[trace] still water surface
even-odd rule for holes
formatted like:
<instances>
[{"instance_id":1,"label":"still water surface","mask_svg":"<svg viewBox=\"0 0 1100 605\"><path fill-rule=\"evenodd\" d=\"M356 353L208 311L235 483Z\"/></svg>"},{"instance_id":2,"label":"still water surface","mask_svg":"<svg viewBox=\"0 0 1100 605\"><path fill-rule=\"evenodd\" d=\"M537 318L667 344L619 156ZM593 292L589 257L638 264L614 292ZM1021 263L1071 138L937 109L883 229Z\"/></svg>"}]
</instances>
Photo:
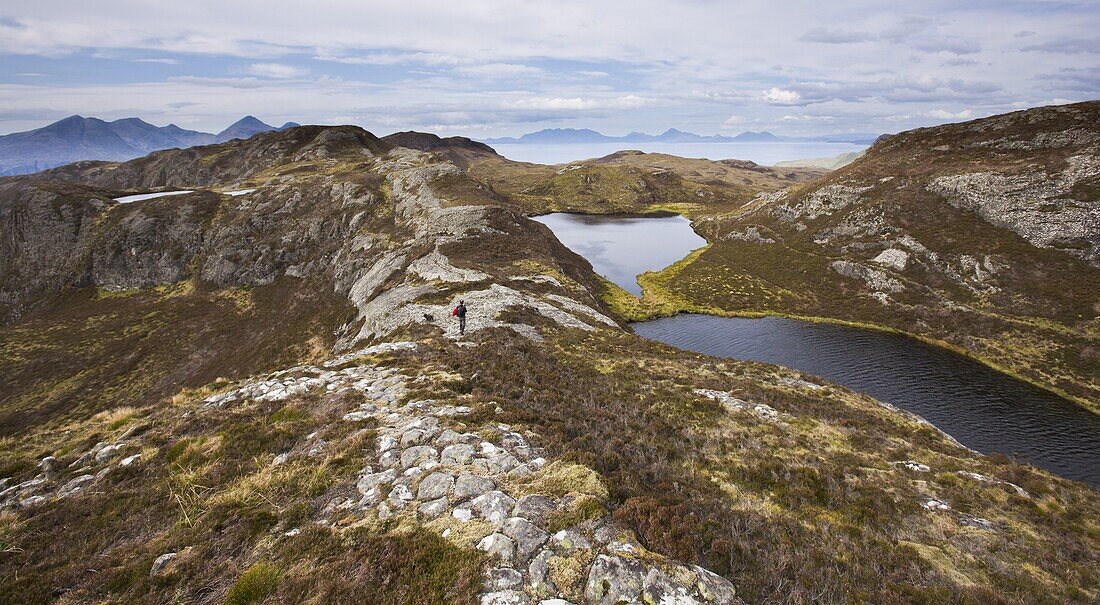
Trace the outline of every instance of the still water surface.
<instances>
[{"instance_id":1,"label":"still water surface","mask_svg":"<svg viewBox=\"0 0 1100 605\"><path fill-rule=\"evenodd\" d=\"M777 364L822 377L920 415L967 446L984 453L1004 453L1066 477L1100 486L1100 417L1071 402L950 351L895 334L780 318L745 319L694 315L683 315L632 325L638 335L688 350L717 356ZM547 224L564 244L590 261L598 272L632 292L640 293L634 277L641 272L663 268L704 244L683 217L641 218L555 214L536 219Z\"/></svg>"},{"instance_id":2,"label":"still water surface","mask_svg":"<svg viewBox=\"0 0 1100 605\"><path fill-rule=\"evenodd\" d=\"M680 260L693 250L706 245L706 241L692 230L689 220L681 216L655 217L630 217L555 213L532 218L549 227L563 244L589 261L597 272L635 295L642 294L635 277L642 272L659 270Z\"/></svg>"}]
</instances>

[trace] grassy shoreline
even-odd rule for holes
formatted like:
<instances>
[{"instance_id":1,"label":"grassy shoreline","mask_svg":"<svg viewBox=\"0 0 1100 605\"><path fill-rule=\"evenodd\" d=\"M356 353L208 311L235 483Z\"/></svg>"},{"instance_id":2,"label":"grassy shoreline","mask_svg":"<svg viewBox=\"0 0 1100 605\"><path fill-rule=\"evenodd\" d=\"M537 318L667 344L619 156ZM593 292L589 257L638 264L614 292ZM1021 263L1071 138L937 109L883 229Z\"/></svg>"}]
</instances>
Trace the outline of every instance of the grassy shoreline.
<instances>
[{"instance_id":1,"label":"grassy shoreline","mask_svg":"<svg viewBox=\"0 0 1100 605\"><path fill-rule=\"evenodd\" d=\"M699 305L661 292L659 286L682 268L692 262L708 248L709 244L659 272L646 272L637 277L643 292L642 298L635 296L605 279L601 298L619 318L629 323L649 321L685 313L725 317L754 318L777 317L813 323L824 323L899 335L930 345L945 349L982 364L996 371L1067 400L1095 414L1100 414L1100 409L1093 403L1082 397L1075 396L1057 387L1034 379L958 345L945 340L906 331L880 324L842 319L824 316L803 315L771 310L744 310L732 311L715 307Z\"/></svg>"}]
</instances>

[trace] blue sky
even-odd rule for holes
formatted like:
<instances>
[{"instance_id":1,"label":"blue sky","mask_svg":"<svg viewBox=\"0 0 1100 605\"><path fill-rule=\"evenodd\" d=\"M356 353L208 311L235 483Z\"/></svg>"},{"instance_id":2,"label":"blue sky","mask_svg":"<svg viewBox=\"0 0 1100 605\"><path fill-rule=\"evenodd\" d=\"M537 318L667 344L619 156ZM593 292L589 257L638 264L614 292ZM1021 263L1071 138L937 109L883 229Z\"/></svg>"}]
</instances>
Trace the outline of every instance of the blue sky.
<instances>
[{"instance_id":1,"label":"blue sky","mask_svg":"<svg viewBox=\"0 0 1100 605\"><path fill-rule=\"evenodd\" d=\"M855 132L890 132L1036 106L1100 98L1100 5L1099 1L899 2L836 0L829 2L731 2L714 0L573 2L469 1L202 1L178 2L36 0L0 7L0 133L25 130L74 114L112 119L135 116L154 122L216 132L246 113L272 123L358 124L379 134L411 129L478 138L518 134L547 127L590 127L609 134L677 128L707 134L762 130L791 135Z\"/></svg>"}]
</instances>

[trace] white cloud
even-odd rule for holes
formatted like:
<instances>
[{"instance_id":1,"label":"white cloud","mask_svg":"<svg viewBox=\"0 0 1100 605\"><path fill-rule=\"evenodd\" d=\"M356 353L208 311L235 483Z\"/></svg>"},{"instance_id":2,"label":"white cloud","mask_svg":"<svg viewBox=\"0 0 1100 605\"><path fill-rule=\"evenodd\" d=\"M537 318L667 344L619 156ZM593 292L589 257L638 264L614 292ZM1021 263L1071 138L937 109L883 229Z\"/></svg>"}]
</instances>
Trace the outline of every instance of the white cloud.
<instances>
[{"instance_id":1,"label":"white cloud","mask_svg":"<svg viewBox=\"0 0 1100 605\"><path fill-rule=\"evenodd\" d=\"M966 55L979 53L981 49L981 45L977 41L954 36L937 36L915 41L912 46L917 49L928 52L944 52L959 55Z\"/></svg>"},{"instance_id":2,"label":"white cloud","mask_svg":"<svg viewBox=\"0 0 1100 605\"><path fill-rule=\"evenodd\" d=\"M735 125L747 122L746 117L734 114L729 116L723 123L725 125Z\"/></svg>"},{"instance_id":3,"label":"white cloud","mask_svg":"<svg viewBox=\"0 0 1100 605\"><path fill-rule=\"evenodd\" d=\"M926 114L930 117L943 120L968 119L974 116L974 112L970 110L964 110L957 112L952 112L941 109L936 109L931 111Z\"/></svg>"},{"instance_id":4,"label":"white cloud","mask_svg":"<svg viewBox=\"0 0 1100 605\"><path fill-rule=\"evenodd\" d=\"M478 65L464 66L454 69L458 73L474 77L490 79L511 78L540 75L544 73L542 69L521 64L509 63L490 63Z\"/></svg>"},{"instance_id":5,"label":"white cloud","mask_svg":"<svg viewBox=\"0 0 1100 605\"><path fill-rule=\"evenodd\" d=\"M765 102L778 105L788 105L797 104L802 98L801 94L797 91L784 89L778 87L774 87L763 92L762 97Z\"/></svg>"},{"instance_id":6,"label":"white cloud","mask_svg":"<svg viewBox=\"0 0 1100 605\"><path fill-rule=\"evenodd\" d=\"M170 65L176 65L180 63L180 61L176 59L166 58L139 58L137 59L133 59L134 62L149 63L163 64Z\"/></svg>"},{"instance_id":7,"label":"white cloud","mask_svg":"<svg viewBox=\"0 0 1100 605\"><path fill-rule=\"evenodd\" d=\"M470 62L458 56L445 53L423 52L370 52L359 54L352 54L326 51L317 53L313 58L319 61L323 61L347 64L368 65L387 65L420 64L432 66L447 65L459 65Z\"/></svg>"},{"instance_id":8,"label":"white cloud","mask_svg":"<svg viewBox=\"0 0 1100 605\"><path fill-rule=\"evenodd\" d=\"M799 40L807 42L812 42L830 44L848 44L864 42L868 42L876 39L876 35L869 33L844 30L837 30L818 27L806 32Z\"/></svg>"},{"instance_id":9,"label":"white cloud","mask_svg":"<svg viewBox=\"0 0 1100 605\"><path fill-rule=\"evenodd\" d=\"M246 72L252 75L263 77L279 79L285 79L302 77L309 74L309 69L296 67L278 63L255 63L248 66Z\"/></svg>"},{"instance_id":10,"label":"white cloud","mask_svg":"<svg viewBox=\"0 0 1100 605\"><path fill-rule=\"evenodd\" d=\"M603 98L583 98L579 97L565 98L552 98L540 97L517 99L506 103L505 107L524 109L563 110L616 109L624 109L640 107L650 102L650 100L636 95L627 95L619 97Z\"/></svg>"}]
</instances>

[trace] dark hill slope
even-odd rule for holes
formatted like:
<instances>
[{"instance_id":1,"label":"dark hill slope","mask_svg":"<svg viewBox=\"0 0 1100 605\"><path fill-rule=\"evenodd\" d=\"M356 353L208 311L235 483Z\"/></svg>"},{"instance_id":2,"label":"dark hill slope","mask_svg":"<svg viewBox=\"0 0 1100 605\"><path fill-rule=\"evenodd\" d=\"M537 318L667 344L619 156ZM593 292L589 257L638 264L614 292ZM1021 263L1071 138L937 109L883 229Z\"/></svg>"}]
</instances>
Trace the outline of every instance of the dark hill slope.
<instances>
[{"instance_id":1,"label":"dark hill slope","mask_svg":"<svg viewBox=\"0 0 1100 605\"><path fill-rule=\"evenodd\" d=\"M483 143L472 140L468 138L455 136L442 138L434 134L411 131L394 133L381 138L382 140L393 145L423 151L428 151L440 154L448 160L461 168L467 168L471 162L484 157L500 157L493 148Z\"/></svg>"}]
</instances>

